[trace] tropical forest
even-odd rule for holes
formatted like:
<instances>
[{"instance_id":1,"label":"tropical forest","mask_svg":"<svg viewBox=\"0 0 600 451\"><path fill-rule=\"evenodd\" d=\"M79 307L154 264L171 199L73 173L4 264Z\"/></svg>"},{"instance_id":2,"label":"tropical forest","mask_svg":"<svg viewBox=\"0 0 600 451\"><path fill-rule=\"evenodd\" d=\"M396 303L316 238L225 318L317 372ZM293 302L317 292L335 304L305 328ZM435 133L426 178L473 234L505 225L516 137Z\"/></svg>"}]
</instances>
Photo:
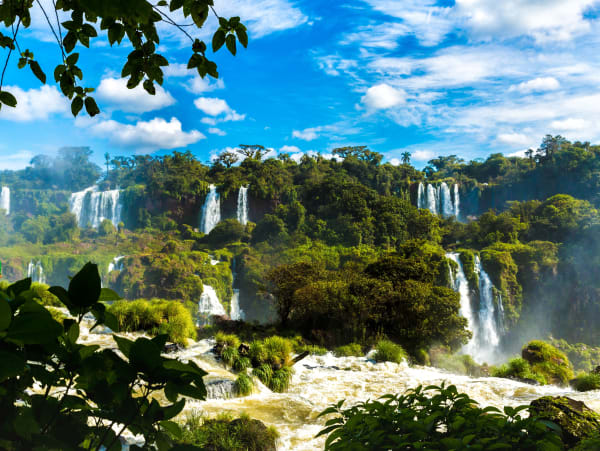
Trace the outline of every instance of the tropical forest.
<instances>
[{"instance_id":1,"label":"tropical forest","mask_svg":"<svg viewBox=\"0 0 600 451\"><path fill-rule=\"evenodd\" d=\"M532 19L507 38L489 23L517 30L513 16L484 2L359 1L330 11L334 27L344 22L344 36L329 39L341 48L360 42L362 59L370 52L392 52L366 63L392 78L367 88L357 62L321 59L319 69L335 79L326 96L340 99L361 93L345 110L361 116L325 126L301 128L300 115L322 120L326 111L305 102L318 86L302 76L306 67L282 68L301 53L322 58L297 36L285 51L275 41L298 27L315 27L314 33L332 33L314 2L222 0L40 1L8 0L0 4L0 56L5 62L0 87L0 450L191 450L238 451L313 450L600 450L600 135L594 135L593 101L573 100L589 118L554 120L536 129L522 113L537 114L531 106L512 113L513 132L465 140L462 144L440 138L468 124L461 133L472 133L491 107L483 95L470 107L480 115L453 117L477 88L495 94L547 101L545 89L557 97L573 72L554 70L557 86L542 77L501 88L479 84L475 61L453 53L457 46L488 46L496 38L495 59L506 51L539 52L539 65L565 35L574 42L598 24L593 0L580 7L562 0L546 5L548 22L540 26L527 2L510 1L511 8ZM210 91L222 89L253 99L256 112L239 113ZM265 96L262 88L286 76L298 91L293 96ZM586 26L578 32L552 21L552 14L566 15ZM276 133L285 122L295 129L284 146ZM413 143L418 133L440 140L422 148ZM394 68L407 51L416 69ZM416 92L432 79L439 92ZM450 53L470 75L451 67ZM342 74L349 76L351 88L339 89ZM508 121L497 106L493 123ZM396 122L381 126L383 110ZM260 70L251 52L265 56ZM358 18L370 17L369 25L357 25ZM149 117L166 107L168 116ZM431 102L419 113L416 102ZM525 125L518 134L514 116ZM418 113L423 124L407 120ZM443 65L443 77L431 64ZM273 128L262 123L267 113Z\"/></svg>"}]
</instances>

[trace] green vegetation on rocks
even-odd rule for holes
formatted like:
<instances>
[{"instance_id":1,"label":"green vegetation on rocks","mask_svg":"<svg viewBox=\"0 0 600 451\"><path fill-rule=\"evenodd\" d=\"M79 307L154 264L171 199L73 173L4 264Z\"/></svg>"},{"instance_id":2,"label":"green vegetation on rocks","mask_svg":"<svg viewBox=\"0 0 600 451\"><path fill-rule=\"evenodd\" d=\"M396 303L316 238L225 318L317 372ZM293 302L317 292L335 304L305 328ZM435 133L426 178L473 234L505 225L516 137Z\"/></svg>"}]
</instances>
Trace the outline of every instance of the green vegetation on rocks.
<instances>
[{"instance_id":1,"label":"green vegetation on rocks","mask_svg":"<svg viewBox=\"0 0 600 451\"><path fill-rule=\"evenodd\" d=\"M396 363L400 363L408 357L404 349L399 345L389 340L380 340L375 346L375 352L373 358L378 362L385 362L387 361Z\"/></svg>"},{"instance_id":2,"label":"green vegetation on rocks","mask_svg":"<svg viewBox=\"0 0 600 451\"><path fill-rule=\"evenodd\" d=\"M549 384L567 385L570 380L574 378L572 367L566 355L550 344L540 340L533 340L526 344L522 350L522 357L529 363L532 372L543 377Z\"/></svg>"}]
</instances>

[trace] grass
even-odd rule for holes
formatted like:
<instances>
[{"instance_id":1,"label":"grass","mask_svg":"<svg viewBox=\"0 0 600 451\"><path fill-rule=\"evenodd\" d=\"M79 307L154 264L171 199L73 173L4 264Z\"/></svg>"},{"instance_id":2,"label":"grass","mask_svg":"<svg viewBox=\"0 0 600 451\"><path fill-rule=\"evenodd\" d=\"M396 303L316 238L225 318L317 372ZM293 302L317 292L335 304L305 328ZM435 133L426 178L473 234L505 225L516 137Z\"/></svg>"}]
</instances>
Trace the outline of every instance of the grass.
<instances>
[{"instance_id":1,"label":"grass","mask_svg":"<svg viewBox=\"0 0 600 451\"><path fill-rule=\"evenodd\" d=\"M144 331L154 335L167 334L170 341L186 346L188 338L196 339L196 328L190 311L180 302L160 299L145 300L145 298L133 301L117 301L108 307L108 311L116 316L121 331L126 332Z\"/></svg>"},{"instance_id":2,"label":"grass","mask_svg":"<svg viewBox=\"0 0 600 451\"><path fill-rule=\"evenodd\" d=\"M334 353L337 357L347 357L352 356L359 357L364 355L361 344L356 343L352 343L335 348Z\"/></svg>"},{"instance_id":3,"label":"grass","mask_svg":"<svg viewBox=\"0 0 600 451\"><path fill-rule=\"evenodd\" d=\"M389 340L380 340L375 347L375 353L374 358L377 362L381 362L388 361L396 363L400 363L408 356L404 350L400 345L396 344Z\"/></svg>"},{"instance_id":4,"label":"grass","mask_svg":"<svg viewBox=\"0 0 600 451\"><path fill-rule=\"evenodd\" d=\"M251 394L254 388L254 384L251 377L244 373L240 373L238 377L235 382L235 391L238 396L246 396Z\"/></svg>"},{"instance_id":5,"label":"grass","mask_svg":"<svg viewBox=\"0 0 600 451\"><path fill-rule=\"evenodd\" d=\"M508 363L496 368L492 369L491 375L495 377L525 379L533 379L544 385L548 383L544 375L534 372L528 361L522 358L513 358Z\"/></svg>"},{"instance_id":6,"label":"grass","mask_svg":"<svg viewBox=\"0 0 600 451\"><path fill-rule=\"evenodd\" d=\"M302 344L294 347L294 351L298 354L308 351L310 355L316 355L321 356L327 354L328 350L324 347L323 347L316 345L312 345Z\"/></svg>"},{"instance_id":7,"label":"grass","mask_svg":"<svg viewBox=\"0 0 600 451\"><path fill-rule=\"evenodd\" d=\"M564 353L548 343L540 340L532 340L524 347L522 352L523 356L530 364L532 373L540 375L549 383L554 383L563 385L567 385L574 376L573 370L568 358Z\"/></svg>"}]
</instances>

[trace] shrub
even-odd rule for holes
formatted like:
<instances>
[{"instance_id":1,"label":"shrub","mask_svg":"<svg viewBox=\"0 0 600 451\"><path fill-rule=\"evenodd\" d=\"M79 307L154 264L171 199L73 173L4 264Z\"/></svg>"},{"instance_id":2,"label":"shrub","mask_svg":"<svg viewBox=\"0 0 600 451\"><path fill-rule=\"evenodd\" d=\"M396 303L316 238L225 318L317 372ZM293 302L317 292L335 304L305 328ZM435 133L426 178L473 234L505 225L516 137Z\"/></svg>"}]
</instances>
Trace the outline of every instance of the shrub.
<instances>
[{"instance_id":1,"label":"shrub","mask_svg":"<svg viewBox=\"0 0 600 451\"><path fill-rule=\"evenodd\" d=\"M244 373L240 373L237 378L234 385L236 394L239 396L246 396L251 394L253 390L254 385L252 381L251 377Z\"/></svg>"},{"instance_id":2,"label":"shrub","mask_svg":"<svg viewBox=\"0 0 600 451\"><path fill-rule=\"evenodd\" d=\"M232 366L234 370L240 372L246 370L246 369L251 367L251 362L249 358L247 357L237 357L239 358L235 359Z\"/></svg>"},{"instance_id":3,"label":"shrub","mask_svg":"<svg viewBox=\"0 0 600 451\"><path fill-rule=\"evenodd\" d=\"M571 364L565 354L553 346L541 340L532 340L522 349L522 357L529 362L532 372L537 374L543 376L548 383L555 384L566 385L574 376Z\"/></svg>"},{"instance_id":4,"label":"shrub","mask_svg":"<svg viewBox=\"0 0 600 451\"><path fill-rule=\"evenodd\" d=\"M529 406L515 408L505 407L503 413L495 407L479 408L475 400L457 391L456 386L438 387L417 387L399 395L387 395L375 401L364 402L348 409L342 409L343 401L325 410L320 416L334 414L335 418L329 420L326 427L318 435L329 435L324 450L371 449L433 449L437 450L470 449L517 449L521 450L562 449L561 437L553 426L534 417L524 418L518 413Z\"/></svg>"},{"instance_id":5,"label":"shrub","mask_svg":"<svg viewBox=\"0 0 600 451\"><path fill-rule=\"evenodd\" d=\"M281 393L287 390L291 381L291 378L293 374L293 368L289 366L285 366L273 372L269 385L268 385L271 390Z\"/></svg>"},{"instance_id":6,"label":"shrub","mask_svg":"<svg viewBox=\"0 0 600 451\"><path fill-rule=\"evenodd\" d=\"M356 343L352 343L338 347L334 350L334 354L338 357L354 356L359 357L364 355L361 344Z\"/></svg>"},{"instance_id":7,"label":"shrub","mask_svg":"<svg viewBox=\"0 0 600 451\"><path fill-rule=\"evenodd\" d=\"M571 386L576 390L581 392L600 389L600 374L591 373L589 374L584 374L578 375L575 379L571 381Z\"/></svg>"},{"instance_id":8,"label":"shrub","mask_svg":"<svg viewBox=\"0 0 600 451\"><path fill-rule=\"evenodd\" d=\"M444 369L453 373L462 374L473 376L480 376L483 374L481 366L476 363L470 355L466 354L452 354L448 352L437 352L432 353L431 360L432 365L438 368Z\"/></svg>"},{"instance_id":9,"label":"shrub","mask_svg":"<svg viewBox=\"0 0 600 451\"><path fill-rule=\"evenodd\" d=\"M196 412L193 412L187 416L183 426L183 432L180 443L186 445L193 445L201 449L217 451L265 451L275 449L275 443L280 434L272 427L267 427L261 422L244 415L237 419L233 419L228 415L221 415L214 419L206 419Z\"/></svg>"},{"instance_id":10,"label":"shrub","mask_svg":"<svg viewBox=\"0 0 600 451\"><path fill-rule=\"evenodd\" d=\"M186 346L188 338L196 339L196 327L190 312L181 302L158 299L147 300L140 299L133 301L115 301L107 310L116 317L119 324L120 330L128 332L145 331L154 334L167 334L170 341Z\"/></svg>"},{"instance_id":11,"label":"shrub","mask_svg":"<svg viewBox=\"0 0 600 451\"><path fill-rule=\"evenodd\" d=\"M535 380L542 384L546 384L547 382L544 376L533 371L529 363L522 358L513 358L508 363L496 368L493 368L491 373L493 377L524 379L530 379Z\"/></svg>"},{"instance_id":12,"label":"shrub","mask_svg":"<svg viewBox=\"0 0 600 451\"><path fill-rule=\"evenodd\" d=\"M267 337L263 342L263 344L266 354L266 361L272 365L279 365L283 366L291 364L292 344L290 340L277 336Z\"/></svg>"},{"instance_id":13,"label":"shrub","mask_svg":"<svg viewBox=\"0 0 600 451\"><path fill-rule=\"evenodd\" d=\"M400 345L396 344L389 340L381 340L375 345L375 350L374 359L378 362L391 361L389 362L401 363L403 359L405 359L407 355L403 348Z\"/></svg>"},{"instance_id":14,"label":"shrub","mask_svg":"<svg viewBox=\"0 0 600 451\"><path fill-rule=\"evenodd\" d=\"M250 344L249 355L252 362L253 367L257 367L261 365L267 361L268 354L262 342L258 341L254 341Z\"/></svg>"},{"instance_id":15,"label":"shrub","mask_svg":"<svg viewBox=\"0 0 600 451\"><path fill-rule=\"evenodd\" d=\"M253 369L253 375L257 377L261 382L267 386L271 385L271 381L274 372L270 365L266 364L261 365Z\"/></svg>"},{"instance_id":16,"label":"shrub","mask_svg":"<svg viewBox=\"0 0 600 451\"><path fill-rule=\"evenodd\" d=\"M36 282L33 282L30 289L35 295L36 299L43 305L47 306L60 307L64 307L64 306L57 297L48 291L49 287L48 285Z\"/></svg>"},{"instance_id":17,"label":"shrub","mask_svg":"<svg viewBox=\"0 0 600 451\"><path fill-rule=\"evenodd\" d=\"M228 347L224 348L221 354L221 358L225 364L229 366L233 366L234 362L239 359L239 356L238 349L233 347Z\"/></svg>"},{"instance_id":18,"label":"shrub","mask_svg":"<svg viewBox=\"0 0 600 451\"><path fill-rule=\"evenodd\" d=\"M241 343L240 339L234 334L226 334L221 332L217 332L215 336L216 343L218 348L221 347L229 347L237 349Z\"/></svg>"}]
</instances>

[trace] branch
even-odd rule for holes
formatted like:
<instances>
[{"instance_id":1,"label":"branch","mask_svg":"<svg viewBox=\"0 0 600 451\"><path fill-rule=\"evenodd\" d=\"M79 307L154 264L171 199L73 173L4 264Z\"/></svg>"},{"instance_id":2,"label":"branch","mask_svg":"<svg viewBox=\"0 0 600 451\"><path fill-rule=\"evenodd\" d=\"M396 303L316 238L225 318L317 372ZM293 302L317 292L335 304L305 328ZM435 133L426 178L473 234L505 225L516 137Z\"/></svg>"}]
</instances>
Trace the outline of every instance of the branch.
<instances>
[{"instance_id":1,"label":"branch","mask_svg":"<svg viewBox=\"0 0 600 451\"><path fill-rule=\"evenodd\" d=\"M164 17L166 22L176 27L183 33L193 42L194 42L194 38L187 32L185 31L184 26L190 26L194 24L186 25L182 25L178 24L165 13L160 10L161 9L157 7L153 5L152 4L152 8L156 11L162 16Z\"/></svg>"},{"instance_id":2,"label":"branch","mask_svg":"<svg viewBox=\"0 0 600 451\"><path fill-rule=\"evenodd\" d=\"M9 48L9 50L0 79L0 91L2 90L3 82L5 74L13 49L14 48ZM16 29L13 33L13 43L15 42L16 38L21 22L21 18L20 16L18 21Z\"/></svg>"},{"instance_id":3,"label":"branch","mask_svg":"<svg viewBox=\"0 0 600 451\"><path fill-rule=\"evenodd\" d=\"M61 24L56 6L56 2L57 1L53 0L54 9L57 22L57 26L58 28L60 41L59 44L63 57L63 62L66 62L66 57L63 44L62 43L62 29Z\"/></svg>"}]
</instances>

